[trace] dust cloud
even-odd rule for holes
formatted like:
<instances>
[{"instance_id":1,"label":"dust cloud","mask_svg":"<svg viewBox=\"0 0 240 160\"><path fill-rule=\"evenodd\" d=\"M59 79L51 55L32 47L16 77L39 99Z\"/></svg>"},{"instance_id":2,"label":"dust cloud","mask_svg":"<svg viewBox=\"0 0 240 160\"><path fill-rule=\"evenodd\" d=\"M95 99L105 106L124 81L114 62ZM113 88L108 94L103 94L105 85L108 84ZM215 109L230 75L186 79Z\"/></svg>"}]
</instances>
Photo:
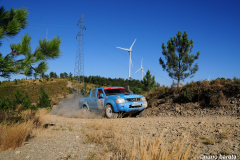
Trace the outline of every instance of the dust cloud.
<instances>
[{"instance_id":1,"label":"dust cloud","mask_svg":"<svg viewBox=\"0 0 240 160\"><path fill-rule=\"evenodd\" d=\"M79 103L79 98L81 98L80 96L76 96L69 99L67 99L61 100L56 108L52 110L50 114L55 115L67 117L72 118L77 118L90 119L94 119L98 118L99 119L104 117L104 113L102 112L92 112L81 109Z\"/></svg>"}]
</instances>

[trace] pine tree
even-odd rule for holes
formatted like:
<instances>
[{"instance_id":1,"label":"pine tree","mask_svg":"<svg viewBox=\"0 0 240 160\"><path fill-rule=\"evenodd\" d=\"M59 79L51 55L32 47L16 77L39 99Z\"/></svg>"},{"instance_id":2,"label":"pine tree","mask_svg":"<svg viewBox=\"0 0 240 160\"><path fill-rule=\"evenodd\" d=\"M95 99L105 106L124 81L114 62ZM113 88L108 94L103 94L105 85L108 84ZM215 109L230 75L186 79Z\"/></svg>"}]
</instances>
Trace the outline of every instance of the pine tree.
<instances>
[{"instance_id":1,"label":"pine tree","mask_svg":"<svg viewBox=\"0 0 240 160\"><path fill-rule=\"evenodd\" d=\"M39 103L37 105L38 108L45 108L50 107L51 109L51 100L46 92L43 87L41 87L40 92Z\"/></svg>"},{"instance_id":2,"label":"pine tree","mask_svg":"<svg viewBox=\"0 0 240 160\"><path fill-rule=\"evenodd\" d=\"M27 93L27 91L24 97L23 96L22 106L22 110L26 110L31 108L31 101Z\"/></svg>"},{"instance_id":3,"label":"pine tree","mask_svg":"<svg viewBox=\"0 0 240 160\"><path fill-rule=\"evenodd\" d=\"M54 78L54 74L55 76L54 72L50 72L50 78Z\"/></svg>"},{"instance_id":4,"label":"pine tree","mask_svg":"<svg viewBox=\"0 0 240 160\"><path fill-rule=\"evenodd\" d=\"M69 76L69 78L72 78L73 75L70 71Z\"/></svg>"},{"instance_id":5,"label":"pine tree","mask_svg":"<svg viewBox=\"0 0 240 160\"><path fill-rule=\"evenodd\" d=\"M151 75L149 69L146 73L146 75L144 77L142 82L143 82L145 90L147 90L148 91L156 86L155 76L153 76Z\"/></svg>"},{"instance_id":6,"label":"pine tree","mask_svg":"<svg viewBox=\"0 0 240 160\"><path fill-rule=\"evenodd\" d=\"M160 58L159 60L160 64L163 68L163 70L166 70L171 78L177 80L178 82L177 88L178 86L179 88L180 81L185 79L191 75L190 79L194 75L198 69L198 65L197 63L193 66L192 67L194 60L195 60L199 58L200 52L199 50L196 55L193 54L189 55L192 51L193 45L193 40L189 40L186 32L185 30L183 36L181 31L178 31L177 35L176 36L178 37L171 37L169 41L167 43L167 49L163 42L162 44L162 48L163 52L162 52L167 62L165 64L161 57ZM189 70L191 72L186 72ZM175 53L177 52L178 54Z\"/></svg>"},{"instance_id":7,"label":"pine tree","mask_svg":"<svg viewBox=\"0 0 240 160\"><path fill-rule=\"evenodd\" d=\"M17 44L11 44L10 47L12 51L4 57L0 52L0 77L9 78L11 74L23 74L27 76L31 76L33 72L40 73L45 72L48 68L48 66L45 60L49 60L57 58L61 55L60 50L60 45L61 41L58 36L52 39L47 41L46 39L43 40L39 39L39 45L32 54L31 51L31 45L30 47L31 37L26 33L22 38L21 42ZM22 29L26 28L28 22L26 20L29 14L25 8L17 9L13 9L13 8L9 11L5 11L4 7L0 7L0 47L2 43L2 39L10 38L14 38L20 31ZM18 58L24 56L23 60ZM38 66L32 66L36 64Z\"/></svg>"},{"instance_id":8,"label":"pine tree","mask_svg":"<svg viewBox=\"0 0 240 160\"><path fill-rule=\"evenodd\" d=\"M22 93L20 89L17 89L16 93L15 94L14 105L17 105L22 103L23 98L22 97Z\"/></svg>"},{"instance_id":9,"label":"pine tree","mask_svg":"<svg viewBox=\"0 0 240 160\"><path fill-rule=\"evenodd\" d=\"M6 101L3 95L2 96L0 102L0 110L4 110L4 109L6 105Z\"/></svg>"}]
</instances>

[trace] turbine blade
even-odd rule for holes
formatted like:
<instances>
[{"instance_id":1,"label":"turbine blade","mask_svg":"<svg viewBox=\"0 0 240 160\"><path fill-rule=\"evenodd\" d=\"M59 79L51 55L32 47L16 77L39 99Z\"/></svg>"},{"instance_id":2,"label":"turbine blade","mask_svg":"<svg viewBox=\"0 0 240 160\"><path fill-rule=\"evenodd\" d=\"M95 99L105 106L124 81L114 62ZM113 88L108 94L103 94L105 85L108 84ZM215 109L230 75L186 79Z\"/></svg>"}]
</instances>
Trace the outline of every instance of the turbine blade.
<instances>
[{"instance_id":1,"label":"turbine blade","mask_svg":"<svg viewBox=\"0 0 240 160\"><path fill-rule=\"evenodd\" d=\"M132 49L132 48L136 40L136 38L130 48L131 51Z\"/></svg>"},{"instance_id":2,"label":"turbine blade","mask_svg":"<svg viewBox=\"0 0 240 160\"><path fill-rule=\"evenodd\" d=\"M141 63L141 69L142 67L143 57Z\"/></svg>"},{"instance_id":3,"label":"turbine blade","mask_svg":"<svg viewBox=\"0 0 240 160\"><path fill-rule=\"evenodd\" d=\"M128 51L129 51L131 50L124 48L118 47L116 48L122 49Z\"/></svg>"},{"instance_id":4,"label":"turbine blade","mask_svg":"<svg viewBox=\"0 0 240 160\"><path fill-rule=\"evenodd\" d=\"M145 74L147 73L143 70L143 71Z\"/></svg>"},{"instance_id":5,"label":"turbine blade","mask_svg":"<svg viewBox=\"0 0 240 160\"><path fill-rule=\"evenodd\" d=\"M142 69L140 68L139 70L134 73L136 73Z\"/></svg>"}]
</instances>

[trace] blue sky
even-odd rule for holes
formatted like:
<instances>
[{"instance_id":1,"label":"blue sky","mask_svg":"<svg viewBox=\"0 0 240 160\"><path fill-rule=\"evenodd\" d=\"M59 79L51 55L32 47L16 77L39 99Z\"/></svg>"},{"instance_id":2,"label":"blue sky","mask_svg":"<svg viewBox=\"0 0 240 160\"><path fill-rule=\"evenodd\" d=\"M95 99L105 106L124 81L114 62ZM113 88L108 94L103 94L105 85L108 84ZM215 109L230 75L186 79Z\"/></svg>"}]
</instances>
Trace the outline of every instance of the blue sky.
<instances>
[{"instance_id":1,"label":"blue sky","mask_svg":"<svg viewBox=\"0 0 240 160\"><path fill-rule=\"evenodd\" d=\"M145 72L149 69L155 77L156 81L162 85L170 86L172 81L167 72L163 70L159 63L160 56L164 58L162 54L162 43L166 43L170 38L176 36L177 31L187 31L188 38L194 40L193 54L200 50L199 59L195 61L200 66L194 77L185 79L184 83L192 81L204 80L209 78L214 80L218 77L231 78L235 77L240 78L239 61L240 59L239 42L240 32L240 0L171 0L167 1L155 0L148 1L146 0L87 0L83 1L75 0L53 0L49 1L45 0L0 0L0 4L8 10L12 7L16 9L22 7L26 7L29 13L28 19L29 23L27 28L23 30L13 39L4 40L3 44L0 49L3 55L10 53L10 44L20 42L21 37L27 32L32 38L31 45L34 52L40 38L44 39L48 30L47 38L51 39L57 35L61 37L61 49L62 55L59 59L48 61L49 67L48 74L52 71L58 74L65 72L74 72L77 47L78 42L75 38L80 28L76 27L82 13L84 13L86 30L84 33L84 73L88 77L89 75L116 78L128 78L129 55L127 51L121 50L115 47L131 48L130 47L136 37L137 39L132 49L132 56L133 66L131 69L131 77L135 79L141 79L141 72L134 73L141 67L141 61L143 57L143 67ZM24 75L11 76L11 80L24 78ZM6 79L0 78L1 81Z\"/></svg>"}]
</instances>

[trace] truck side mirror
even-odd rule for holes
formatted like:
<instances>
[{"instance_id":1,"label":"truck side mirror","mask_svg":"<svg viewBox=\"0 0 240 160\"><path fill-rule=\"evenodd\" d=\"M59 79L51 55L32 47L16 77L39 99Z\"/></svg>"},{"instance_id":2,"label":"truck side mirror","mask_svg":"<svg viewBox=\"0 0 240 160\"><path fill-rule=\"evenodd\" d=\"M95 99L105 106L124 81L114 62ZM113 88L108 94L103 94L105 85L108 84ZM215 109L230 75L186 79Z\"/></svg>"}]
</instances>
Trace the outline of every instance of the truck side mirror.
<instances>
[{"instance_id":1,"label":"truck side mirror","mask_svg":"<svg viewBox=\"0 0 240 160\"><path fill-rule=\"evenodd\" d=\"M103 93L100 93L100 96L98 97L102 98L103 97Z\"/></svg>"}]
</instances>

